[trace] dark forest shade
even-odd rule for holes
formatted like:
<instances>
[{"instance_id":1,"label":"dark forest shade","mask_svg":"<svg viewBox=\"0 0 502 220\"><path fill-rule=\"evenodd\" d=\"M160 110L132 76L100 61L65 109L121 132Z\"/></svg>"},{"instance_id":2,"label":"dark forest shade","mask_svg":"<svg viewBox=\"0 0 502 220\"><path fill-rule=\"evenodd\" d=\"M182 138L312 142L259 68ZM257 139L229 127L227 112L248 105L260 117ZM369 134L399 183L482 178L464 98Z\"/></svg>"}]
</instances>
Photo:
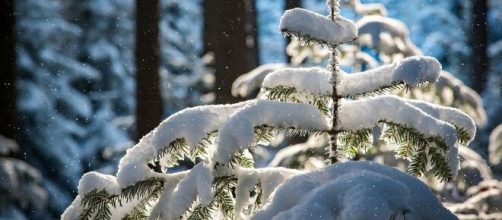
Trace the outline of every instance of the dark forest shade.
<instances>
[{"instance_id":1,"label":"dark forest shade","mask_svg":"<svg viewBox=\"0 0 502 220\"><path fill-rule=\"evenodd\" d=\"M474 83L473 85L473 89L480 93L484 90L487 81L488 75L489 60L487 52L488 42L487 14L488 10L488 0L472 0L472 4L473 6L472 10L471 29L471 37L470 41L472 50L473 62L471 71Z\"/></svg>"},{"instance_id":2,"label":"dark forest shade","mask_svg":"<svg viewBox=\"0 0 502 220\"><path fill-rule=\"evenodd\" d=\"M15 23L14 4L14 0L2 0L0 3L0 134L10 138L15 138L17 131L16 97L15 87L16 75L15 52L15 32L14 27Z\"/></svg>"},{"instance_id":3,"label":"dark forest shade","mask_svg":"<svg viewBox=\"0 0 502 220\"><path fill-rule=\"evenodd\" d=\"M216 103L233 103L239 100L231 95L231 86L234 80L240 75L249 71L258 65L258 55L256 38L257 34L255 1L245 0L203 0L204 20L204 52L213 52L215 60L212 66L215 70L216 80L215 85Z\"/></svg>"},{"instance_id":4,"label":"dark forest shade","mask_svg":"<svg viewBox=\"0 0 502 220\"><path fill-rule=\"evenodd\" d=\"M136 76L136 139L138 140L143 136L152 130L160 123L162 116L162 103L160 85L159 69L160 61L159 34L159 0L136 0L136 39L135 54Z\"/></svg>"}]
</instances>

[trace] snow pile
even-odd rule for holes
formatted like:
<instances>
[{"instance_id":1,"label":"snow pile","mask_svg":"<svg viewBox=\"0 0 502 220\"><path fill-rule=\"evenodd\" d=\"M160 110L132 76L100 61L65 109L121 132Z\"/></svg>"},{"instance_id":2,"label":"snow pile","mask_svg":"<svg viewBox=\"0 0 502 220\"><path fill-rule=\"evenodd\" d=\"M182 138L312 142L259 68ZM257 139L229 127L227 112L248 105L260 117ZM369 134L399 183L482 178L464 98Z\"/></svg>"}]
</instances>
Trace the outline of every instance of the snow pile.
<instances>
[{"instance_id":1,"label":"snow pile","mask_svg":"<svg viewBox=\"0 0 502 220\"><path fill-rule=\"evenodd\" d=\"M418 179L395 169L370 162L347 162L329 166L318 171L300 175L291 178L281 185L275 192L270 202L251 219L258 220L267 220L272 219L276 220L315 219L457 219L454 215L444 208L427 187Z\"/></svg>"},{"instance_id":2,"label":"snow pile","mask_svg":"<svg viewBox=\"0 0 502 220\"><path fill-rule=\"evenodd\" d=\"M266 100L255 100L253 103L244 107L232 115L225 125L221 129L217 141L217 149L213 155L213 162L221 162L225 163L230 159L234 152L238 151L250 146L254 140L254 126L268 125L275 127L304 129L311 130L324 131L328 130L329 126L325 117L322 113L313 106L308 104L298 103L289 103Z\"/></svg>"},{"instance_id":3,"label":"snow pile","mask_svg":"<svg viewBox=\"0 0 502 220\"><path fill-rule=\"evenodd\" d=\"M332 21L326 17L316 13L300 8L294 8L296 9L287 10L281 18L280 25L280 29L282 32L286 32L298 35L302 37L306 37L307 39L312 38L318 41L331 45L337 45L352 41L357 38L357 32L356 25L351 21L343 17L339 16L336 21Z\"/></svg>"}]
</instances>

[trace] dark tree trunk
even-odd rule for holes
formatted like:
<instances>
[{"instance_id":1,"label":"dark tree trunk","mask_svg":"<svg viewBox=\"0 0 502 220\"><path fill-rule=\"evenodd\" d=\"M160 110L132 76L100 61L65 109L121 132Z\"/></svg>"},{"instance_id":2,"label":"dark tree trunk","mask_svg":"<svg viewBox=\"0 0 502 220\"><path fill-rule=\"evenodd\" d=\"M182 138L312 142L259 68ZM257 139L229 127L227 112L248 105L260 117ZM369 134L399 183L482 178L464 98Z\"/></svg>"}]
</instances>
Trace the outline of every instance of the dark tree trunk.
<instances>
[{"instance_id":1,"label":"dark tree trunk","mask_svg":"<svg viewBox=\"0 0 502 220\"><path fill-rule=\"evenodd\" d=\"M3 0L0 4L0 134L8 138L15 139L17 135L17 130L16 97L16 90L15 85L16 81L15 44L15 23L14 0Z\"/></svg>"},{"instance_id":2,"label":"dark tree trunk","mask_svg":"<svg viewBox=\"0 0 502 220\"><path fill-rule=\"evenodd\" d=\"M472 4L471 37L472 57L473 57L472 71L471 71L474 82L472 87L479 93L483 91L486 85L488 74L489 60L487 52L488 42L487 15L488 6L487 8L488 0L472 0Z\"/></svg>"},{"instance_id":3,"label":"dark tree trunk","mask_svg":"<svg viewBox=\"0 0 502 220\"><path fill-rule=\"evenodd\" d=\"M159 68L160 64L159 31L159 0L136 0L136 42L135 49L136 81L136 140L138 140L143 136L155 128L160 122L162 118L162 103L160 85Z\"/></svg>"},{"instance_id":4,"label":"dark tree trunk","mask_svg":"<svg viewBox=\"0 0 502 220\"><path fill-rule=\"evenodd\" d=\"M239 75L247 72L257 66L258 62L258 56L256 36L256 18L255 1L247 0L203 0L204 18L204 51L213 53L215 59L212 67L214 68L216 77L215 87L216 99L216 103L232 103L240 100L231 95L231 86L233 82Z\"/></svg>"},{"instance_id":5,"label":"dark tree trunk","mask_svg":"<svg viewBox=\"0 0 502 220\"><path fill-rule=\"evenodd\" d=\"M296 8L302 7L301 4L301 0L285 0L285 10ZM286 47L290 44L291 40L291 36L287 36L286 39ZM290 56L286 53L287 62L290 63L291 61L291 56Z\"/></svg>"}]
</instances>

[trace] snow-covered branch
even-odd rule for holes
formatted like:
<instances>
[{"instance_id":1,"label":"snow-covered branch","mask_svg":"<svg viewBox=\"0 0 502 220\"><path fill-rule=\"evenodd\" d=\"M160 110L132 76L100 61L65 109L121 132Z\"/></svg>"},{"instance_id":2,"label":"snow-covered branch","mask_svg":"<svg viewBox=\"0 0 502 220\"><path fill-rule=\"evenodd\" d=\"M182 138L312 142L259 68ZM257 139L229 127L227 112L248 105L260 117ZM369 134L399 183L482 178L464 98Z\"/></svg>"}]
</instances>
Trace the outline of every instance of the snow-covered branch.
<instances>
[{"instance_id":1,"label":"snow-covered branch","mask_svg":"<svg viewBox=\"0 0 502 220\"><path fill-rule=\"evenodd\" d=\"M125 187L134 183L137 181L151 177L160 177L163 175L155 172L148 166L148 162L158 158L162 166L166 167L171 163L174 156L181 153L186 153L181 149L174 149L171 143L182 139L187 148L187 152L194 151L201 141L211 133L218 130L226 121L231 114L238 109L252 102L249 102L243 102L231 105L212 105L189 108L172 115L163 121L158 127L141 139L139 143L127 151L125 156L119 161L119 169L117 175L117 179L120 186ZM168 153L163 153L166 149Z\"/></svg>"},{"instance_id":2,"label":"snow-covered branch","mask_svg":"<svg viewBox=\"0 0 502 220\"><path fill-rule=\"evenodd\" d=\"M338 82L337 89L340 96L345 97L351 97L375 92L403 84L410 87L414 87L427 82L436 82L441 71L441 64L434 58L426 56L416 56L403 59L395 63L386 65L362 72L349 74L341 72ZM277 70L267 75L262 84L263 89L271 89L279 86L288 88L290 87L294 88L299 92L328 96L332 94L332 87L329 81L330 74L327 70L317 67L309 68L286 68Z\"/></svg>"},{"instance_id":3,"label":"snow-covered branch","mask_svg":"<svg viewBox=\"0 0 502 220\"><path fill-rule=\"evenodd\" d=\"M259 90L260 86L265 78L269 73L282 68L287 67L287 64L277 63L275 64L265 64L258 67L249 72L244 74L240 76L233 82L232 87L232 95L236 97L241 97L245 98L250 96L255 91Z\"/></svg>"},{"instance_id":4,"label":"snow-covered branch","mask_svg":"<svg viewBox=\"0 0 502 220\"><path fill-rule=\"evenodd\" d=\"M328 45L337 45L355 40L357 37L357 32L356 25L351 21L341 16L339 16L335 22L322 15L300 8L294 8L296 9L287 10L281 18L280 25L280 31L294 35L303 41L307 42L313 41Z\"/></svg>"},{"instance_id":5,"label":"snow-covered branch","mask_svg":"<svg viewBox=\"0 0 502 220\"><path fill-rule=\"evenodd\" d=\"M250 146L254 141L254 129L256 126L267 125L272 127L287 128L304 129L312 131L326 131L330 128L324 115L312 105L299 103L289 103L265 100L255 100L254 103L247 106L241 109L234 114L221 129L217 141L217 148L213 156L213 162L221 162L225 163L232 158L232 155L236 152Z\"/></svg>"}]
</instances>

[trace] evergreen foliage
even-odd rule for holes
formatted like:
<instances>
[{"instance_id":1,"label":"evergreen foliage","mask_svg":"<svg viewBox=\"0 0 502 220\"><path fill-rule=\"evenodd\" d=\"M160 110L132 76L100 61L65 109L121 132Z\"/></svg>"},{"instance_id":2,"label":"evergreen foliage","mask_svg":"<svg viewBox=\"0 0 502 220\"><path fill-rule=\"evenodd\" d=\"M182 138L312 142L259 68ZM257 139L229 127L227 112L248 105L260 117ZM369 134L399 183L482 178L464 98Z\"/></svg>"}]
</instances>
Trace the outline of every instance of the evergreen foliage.
<instances>
[{"instance_id":1,"label":"evergreen foliage","mask_svg":"<svg viewBox=\"0 0 502 220\"><path fill-rule=\"evenodd\" d=\"M250 152L257 146L270 141L279 132L307 136L321 134L330 134L330 161L338 161L342 156L355 157L373 147L372 139L386 138L398 144L396 151L397 156L410 160L410 173L421 176L430 173L440 180L449 181L455 178L458 162L456 147L457 142L468 144L473 137L475 127L468 116L450 109L433 110L454 112L459 117L452 119L443 117L440 113L436 116L404 99L394 96L381 96L379 100L387 103L379 107L399 115L364 112L365 115L356 115L358 110L374 106L372 97L392 88L416 86L392 79L386 80L387 85L352 97L342 97L337 90L341 75L337 58L337 45L329 45L331 52L330 81L333 91L331 95L302 92L297 88L281 86L263 89L258 99L231 105L219 105L198 107L181 111L165 120L159 127L147 135L122 158L116 178L106 179L114 183L121 193L116 195L109 192L107 186L95 185L89 193L79 196L63 215L63 219L78 213L81 219L105 219L115 215L124 215L126 219L163 218L202 219L222 218L233 219L251 215L265 204L273 189L298 171L277 168L255 169L253 156ZM434 58L414 58L421 65L430 67L421 70L405 69L416 72L416 78L425 81L421 75L435 74L439 77L440 65ZM330 0L328 4L331 22L337 22L340 18L338 1ZM293 33L287 33L312 43L324 43L313 33ZM195 166L188 171L172 172L180 160L189 159ZM79 191L89 190L84 176ZM380 137L372 131L381 126L383 133ZM410 112L399 112L389 108L414 110ZM348 83L348 90L359 85ZM340 39L345 44L354 39ZM352 118L352 122L341 117ZM420 119L429 120L423 123Z\"/></svg>"}]
</instances>

